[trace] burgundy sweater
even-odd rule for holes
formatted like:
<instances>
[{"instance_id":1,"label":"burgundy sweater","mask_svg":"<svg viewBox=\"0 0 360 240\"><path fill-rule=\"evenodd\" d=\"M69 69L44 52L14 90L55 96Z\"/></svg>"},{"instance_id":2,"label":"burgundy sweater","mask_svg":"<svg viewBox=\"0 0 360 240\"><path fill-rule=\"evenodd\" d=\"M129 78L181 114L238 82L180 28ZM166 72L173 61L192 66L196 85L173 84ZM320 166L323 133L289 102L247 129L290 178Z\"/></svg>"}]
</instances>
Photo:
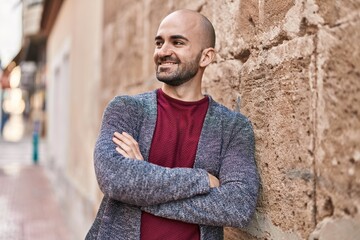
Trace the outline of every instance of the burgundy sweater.
<instances>
[{"instance_id":1,"label":"burgundy sweater","mask_svg":"<svg viewBox=\"0 0 360 240\"><path fill-rule=\"evenodd\" d=\"M205 116L208 108L209 101L207 97L195 102L184 102L167 96L160 88L157 92L158 97L157 108L157 120L154 135L151 146L149 156L149 162L162 166L172 168L178 167L187 168L192 168L194 163L198 143ZM143 211L141 221L141 240L157 240L161 239L174 240L200 240L199 226L197 225L155 216Z\"/></svg>"}]
</instances>

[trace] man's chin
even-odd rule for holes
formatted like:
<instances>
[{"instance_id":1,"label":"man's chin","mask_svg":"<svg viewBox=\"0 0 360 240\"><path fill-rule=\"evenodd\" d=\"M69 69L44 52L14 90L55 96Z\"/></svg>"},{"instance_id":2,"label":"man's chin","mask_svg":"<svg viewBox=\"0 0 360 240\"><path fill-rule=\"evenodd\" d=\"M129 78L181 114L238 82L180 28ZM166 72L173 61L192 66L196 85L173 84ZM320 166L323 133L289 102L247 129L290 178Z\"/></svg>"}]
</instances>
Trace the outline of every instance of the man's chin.
<instances>
[{"instance_id":1,"label":"man's chin","mask_svg":"<svg viewBox=\"0 0 360 240\"><path fill-rule=\"evenodd\" d=\"M159 81L165 84L172 86L177 86L181 85L181 82L175 80L171 80L162 78L157 78L158 80Z\"/></svg>"},{"instance_id":2,"label":"man's chin","mask_svg":"<svg viewBox=\"0 0 360 240\"><path fill-rule=\"evenodd\" d=\"M188 81L189 79L188 80L184 79L174 78L166 78L158 76L157 75L157 79L161 82L168 85L176 87L177 86L179 86Z\"/></svg>"},{"instance_id":3,"label":"man's chin","mask_svg":"<svg viewBox=\"0 0 360 240\"><path fill-rule=\"evenodd\" d=\"M173 74L172 72L160 71L162 72L157 72L156 75L157 79L162 82L167 83L165 82L170 82L175 79L176 79Z\"/></svg>"}]
</instances>

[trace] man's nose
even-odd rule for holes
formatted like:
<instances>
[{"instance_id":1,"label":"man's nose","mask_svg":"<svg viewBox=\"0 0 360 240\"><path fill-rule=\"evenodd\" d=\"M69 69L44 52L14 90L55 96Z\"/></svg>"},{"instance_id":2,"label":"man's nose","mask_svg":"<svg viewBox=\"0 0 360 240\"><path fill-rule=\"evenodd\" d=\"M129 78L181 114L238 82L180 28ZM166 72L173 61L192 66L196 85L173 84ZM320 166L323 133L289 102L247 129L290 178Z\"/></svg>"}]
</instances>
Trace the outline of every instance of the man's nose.
<instances>
[{"instance_id":1,"label":"man's nose","mask_svg":"<svg viewBox=\"0 0 360 240\"><path fill-rule=\"evenodd\" d=\"M170 56L173 52L173 51L170 45L166 43L164 43L161 47L157 49L157 53L159 57L163 57Z\"/></svg>"}]
</instances>

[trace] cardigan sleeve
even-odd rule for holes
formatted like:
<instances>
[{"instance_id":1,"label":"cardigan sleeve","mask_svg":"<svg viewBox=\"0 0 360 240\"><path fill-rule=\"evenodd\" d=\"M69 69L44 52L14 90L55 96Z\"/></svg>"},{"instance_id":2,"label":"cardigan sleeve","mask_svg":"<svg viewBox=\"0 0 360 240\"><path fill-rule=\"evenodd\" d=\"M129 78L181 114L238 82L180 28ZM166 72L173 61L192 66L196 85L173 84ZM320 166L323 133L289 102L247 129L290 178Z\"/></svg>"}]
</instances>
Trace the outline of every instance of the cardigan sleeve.
<instances>
[{"instance_id":1,"label":"cardigan sleeve","mask_svg":"<svg viewBox=\"0 0 360 240\"><path fill-rule=\"evenodd\" d=\"M205 195L199 195L184 199L142 208L142 210L155 215L163 217L187 222L197 224L219 226L244 227L249 221L256 207L259 184L259 179L254 159L254 137L251 123L246 119L238 122L232 130L233 135L224 154L223 153L221 167L219 175L220 183L220 187L211 189L209 193Z\"/></svg>"},{"instance_id":2,"label":"cardigan sleeve","mask_svg":"<svg viewBox=\"0 0 360 240\"><path fill-rule=\"evenodd\" d=\"M208 193L210 189L207 171L202 169L180 168L166 168L144 161L125 158L116 151L112 138L115 131L121 132L125 131L134 136L138 136L136 121L141 121L141 109L131 97L118 97L109 103L104 113L100 132L95 146L94 157L95 172L99 186L103 193L111 198L131 205L144 206L157 204L191 197L196 195Z\"/></svg>"}]
</instances>

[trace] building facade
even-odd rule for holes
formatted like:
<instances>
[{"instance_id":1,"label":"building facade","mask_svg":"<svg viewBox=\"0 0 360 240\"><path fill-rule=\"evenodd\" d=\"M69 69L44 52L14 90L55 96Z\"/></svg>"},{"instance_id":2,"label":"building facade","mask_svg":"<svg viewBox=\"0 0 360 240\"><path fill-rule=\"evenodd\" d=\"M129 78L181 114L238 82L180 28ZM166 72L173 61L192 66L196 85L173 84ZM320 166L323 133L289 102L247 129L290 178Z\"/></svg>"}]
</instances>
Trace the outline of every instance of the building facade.
<instances>
[{"instance_id":1,"label":"building facade","mask_svg":"<svg viewBox=\"0 0 360 240\"><path fill-rule=\"evenodd\" d=\"M98 189L92 162L92 154L101 116L99 100L100 90L101 53L102 47L101 43L102 29L103 1L97 0L92 1L80 0L70 1L45 1L45 9L49 14L43 13L43 31L47 33L46 55L47 69L46 73L47 85L47 121L48 125L47 146L47 165L51 173L56 191L68 221L69 226L73 231L76 239L82 239L89 228L99 205L100 193Z\"/></svg>"}]
</instances>

